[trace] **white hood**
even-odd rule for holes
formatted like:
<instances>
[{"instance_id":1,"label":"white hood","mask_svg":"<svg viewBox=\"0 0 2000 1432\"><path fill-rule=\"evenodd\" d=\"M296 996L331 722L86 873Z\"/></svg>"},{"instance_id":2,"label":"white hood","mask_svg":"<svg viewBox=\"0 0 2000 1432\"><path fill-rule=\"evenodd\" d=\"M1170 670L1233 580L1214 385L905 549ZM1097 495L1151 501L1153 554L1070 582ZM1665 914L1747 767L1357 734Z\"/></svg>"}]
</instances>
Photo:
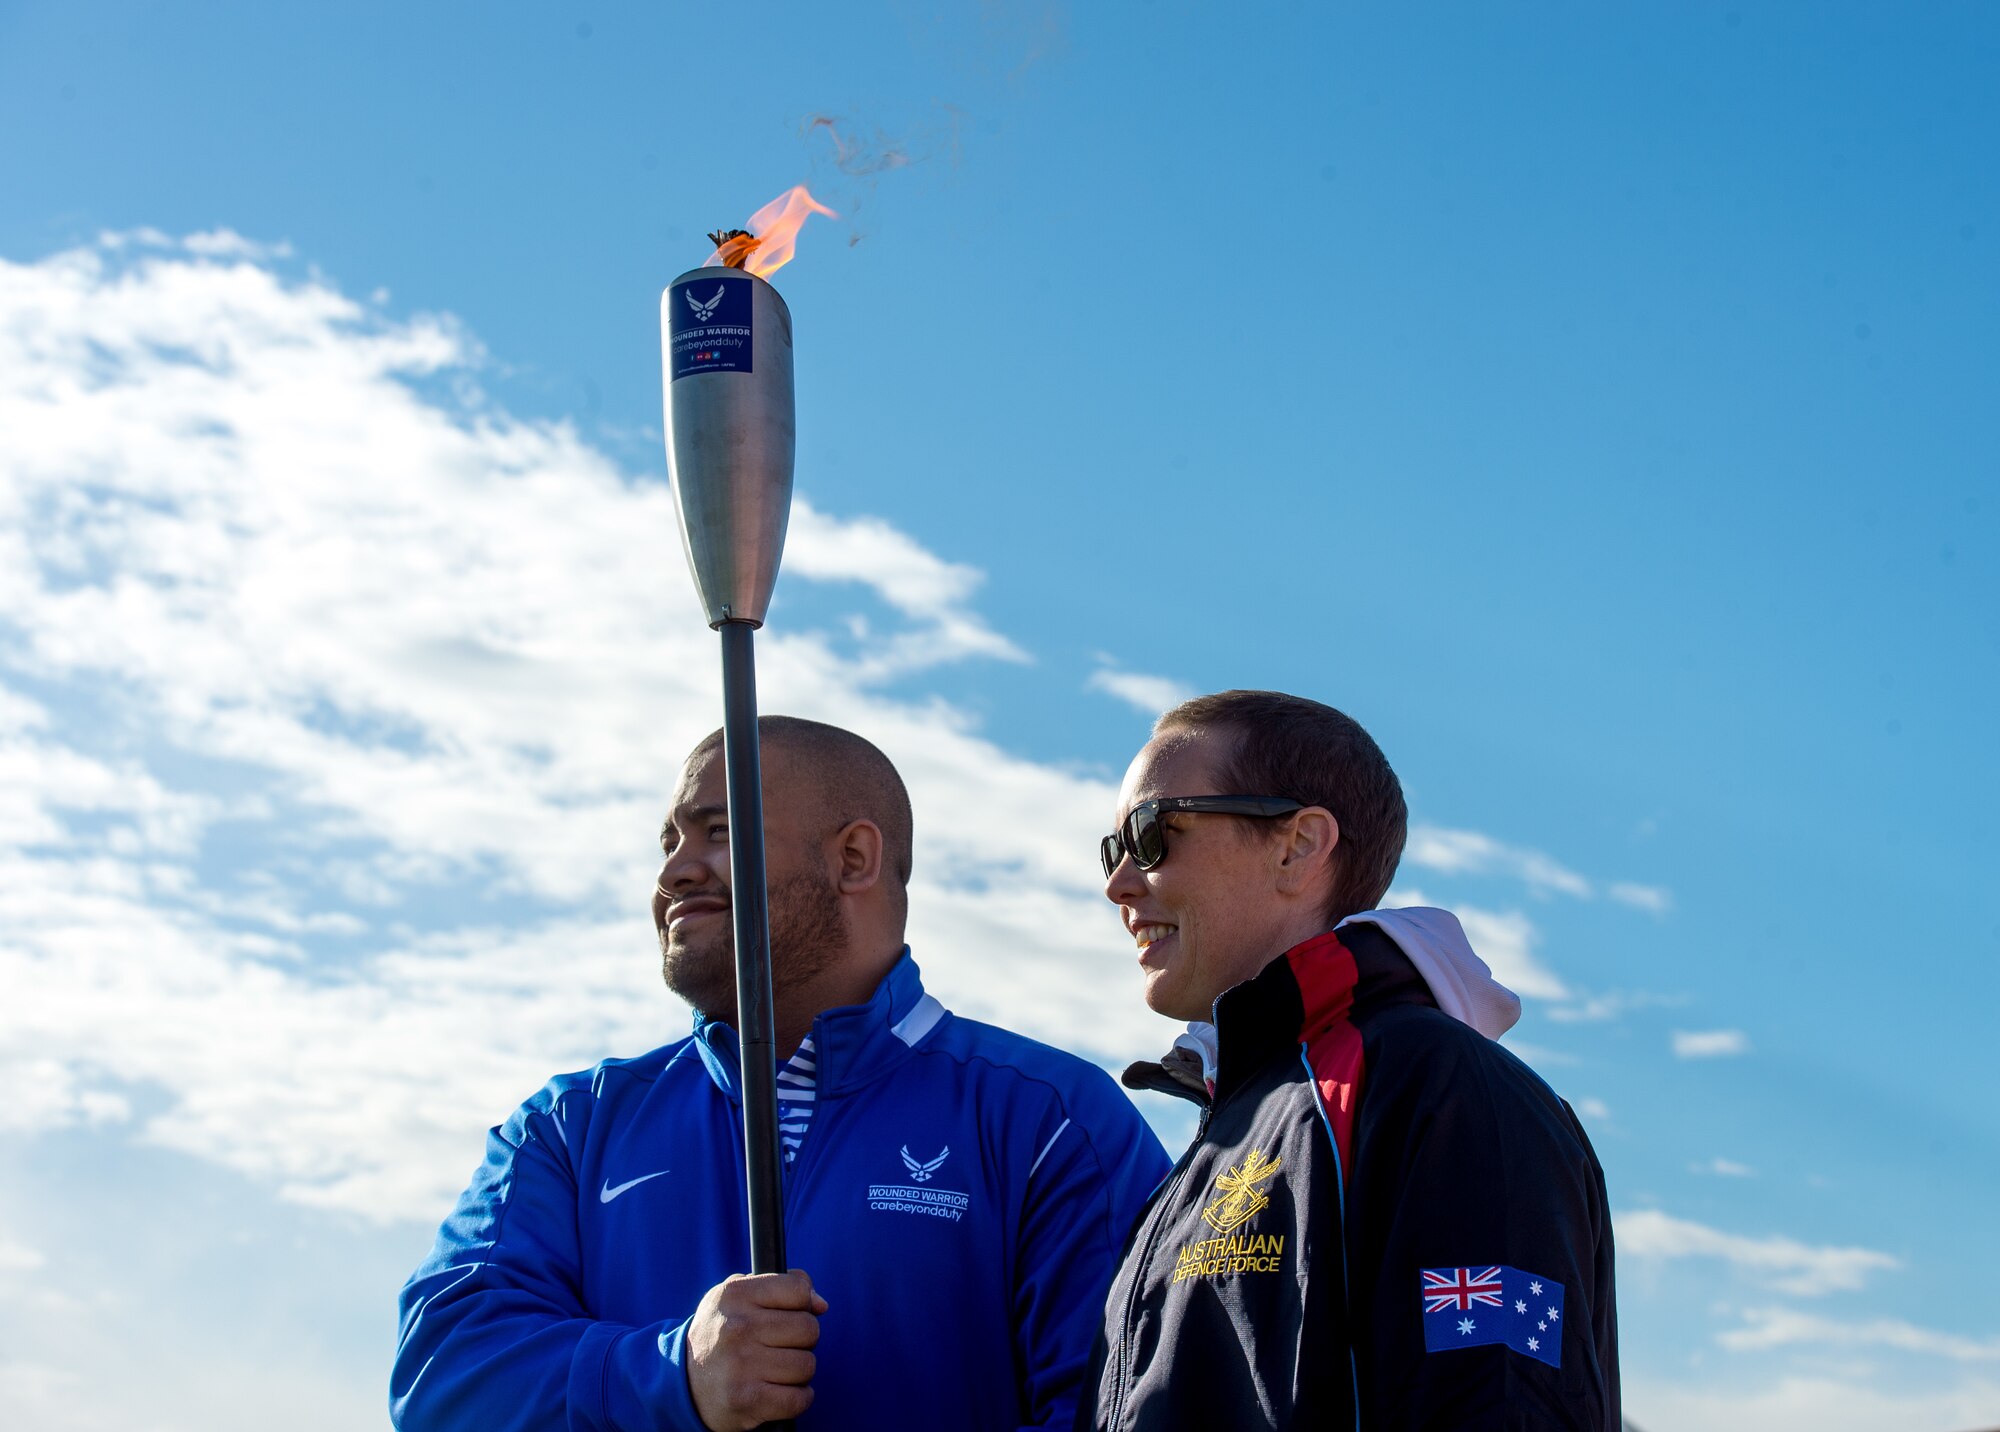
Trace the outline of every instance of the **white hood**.
<instances>
[{"instance_id":1,"label":"white hood","mask_svg":"<svg viewBox=\"0 0 2000 1432\"><path fill-rule=\"evenodd\" d=\"M1471 948L1458 918L1448 910L1423 906L1361 912L1341 922L1341 926L1360 923L1375 924L1397 944L1429 986L1440 1010L1495 1040L1519 1021L1521 1005L1518 996L1495 980L1489 967Z\"/></svg>"},{"instance_id":2,"label":"white hood","mask_svg":"<svg viewBox=\"0 0 2000 1432\"><path fill-rule=\"evenodd\" d=\"M1457 917L1445 909L1421 906L1364 911L1342 920L1341 926L1364 923L1376 925L1400 948L1429 987L1441 1011L1495 1040L1519 1021L1520 998L1496 980L1487 964L1473 951ZM1214 1025L1196 1020L1173 1043L1200 1056L1205 1078L1212 1087L1218 1062L1218 1041Z\"/></svg>"}]
</instances>

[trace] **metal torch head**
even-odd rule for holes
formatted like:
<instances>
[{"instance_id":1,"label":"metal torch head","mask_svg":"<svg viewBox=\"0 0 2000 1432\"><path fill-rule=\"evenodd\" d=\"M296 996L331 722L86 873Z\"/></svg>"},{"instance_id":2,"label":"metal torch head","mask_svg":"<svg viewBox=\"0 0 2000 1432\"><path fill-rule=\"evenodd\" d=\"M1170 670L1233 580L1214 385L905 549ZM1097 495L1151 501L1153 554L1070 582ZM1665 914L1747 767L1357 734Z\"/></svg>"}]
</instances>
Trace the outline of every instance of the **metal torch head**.
<instances>
[{"instance_id":1,"label":"metal torch head","mask_svg":"<svg viewBox=\"0 0 2000 1432\"><path fill-rule=\"evenodd\" d=\"M667 460L681 534L698 592L712 628L733 620L762 625L777 576L789 517L795 460L795 411L791 322L788 309L771 284L735 267L706 267L679 276L662 294L662 324Z\"/></svg>"}]
</instances>

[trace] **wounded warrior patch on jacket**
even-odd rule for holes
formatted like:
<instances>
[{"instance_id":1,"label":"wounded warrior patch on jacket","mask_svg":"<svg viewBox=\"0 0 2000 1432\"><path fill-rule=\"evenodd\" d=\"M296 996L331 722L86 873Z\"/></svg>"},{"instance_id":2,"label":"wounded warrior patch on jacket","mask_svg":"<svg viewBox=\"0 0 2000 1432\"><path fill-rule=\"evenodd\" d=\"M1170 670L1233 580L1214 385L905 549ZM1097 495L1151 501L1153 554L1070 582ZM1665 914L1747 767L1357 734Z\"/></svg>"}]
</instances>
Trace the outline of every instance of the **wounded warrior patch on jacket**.
<instances>
[{"instance_id":1,"label":"wounded warrior patch on jacket","mask_svg":"<svg viewBox=\"0 0 2000 1432\"><path fill-rule=\"evenodd\" d=\"M1501 1344L1559 1369L1561 1356L1563 1286L1559 1282L1504 1265L1492 1265L1482 1268L1463 1267L1420 1270L1426 1352L1435 1353L1455 1348Z\"/></svg>"}]
</instances>

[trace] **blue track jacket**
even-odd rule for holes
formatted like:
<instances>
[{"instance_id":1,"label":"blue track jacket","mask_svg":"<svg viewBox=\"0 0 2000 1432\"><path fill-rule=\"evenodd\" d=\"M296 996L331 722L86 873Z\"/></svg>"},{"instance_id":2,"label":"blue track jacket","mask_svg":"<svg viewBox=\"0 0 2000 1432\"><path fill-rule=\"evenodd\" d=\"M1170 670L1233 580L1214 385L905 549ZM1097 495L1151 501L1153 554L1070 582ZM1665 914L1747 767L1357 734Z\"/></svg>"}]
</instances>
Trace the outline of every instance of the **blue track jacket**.
<instances>
[{"instance_id":1,"label":"blue track jacket","mask_svg":"<svg viewBox=\"0 0 2000 1432\"><path fill-rule=\"evenodd\" d=\"M1110 1077L1076 1057L946 1011L925 989L907 950L866 1005L827 1010L814 1023L819 1078L815 1112L784 1189L788 1258L826 1299L807 1429L1068 1428L1121 1244L1137 1212L1169 1167L1160 1144ZM708 1288L748 1266L737 1041L729 1025L699 1021L693 1035L643 1056L556 1078L489 1136L487 1157L403 1293L390 1411L401 1432L692 1432L699 1427L684 1368L686 1324Z\"/></svg>"}]
</instances>

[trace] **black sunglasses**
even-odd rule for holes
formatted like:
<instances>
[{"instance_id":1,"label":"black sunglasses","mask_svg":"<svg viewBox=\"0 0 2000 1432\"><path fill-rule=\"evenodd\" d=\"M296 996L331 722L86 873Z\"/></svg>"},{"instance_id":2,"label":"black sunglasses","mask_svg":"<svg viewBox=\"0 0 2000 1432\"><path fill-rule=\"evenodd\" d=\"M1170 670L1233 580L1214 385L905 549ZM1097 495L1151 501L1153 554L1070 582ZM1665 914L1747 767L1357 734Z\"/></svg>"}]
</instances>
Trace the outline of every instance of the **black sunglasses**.
<instances>
[{"instance_id":1,"label":"black sunglasses","mask_svg":"<svg viewBox=\"0 0 2000 1432\"><path fill-rule=\"evenodd\" d=\"M1149 870L1159 865L1167 856L1166 829L1159 818L1172 812L1213 813L1262 818L1276 818L1307 808L1302 802L1280 797L1235 795L1161 798L1137 803L1128 814L1120 829L1102 839L1099 853L1108 879L1128 853L1139 870Z\"/></svg>"}]
</instances>

